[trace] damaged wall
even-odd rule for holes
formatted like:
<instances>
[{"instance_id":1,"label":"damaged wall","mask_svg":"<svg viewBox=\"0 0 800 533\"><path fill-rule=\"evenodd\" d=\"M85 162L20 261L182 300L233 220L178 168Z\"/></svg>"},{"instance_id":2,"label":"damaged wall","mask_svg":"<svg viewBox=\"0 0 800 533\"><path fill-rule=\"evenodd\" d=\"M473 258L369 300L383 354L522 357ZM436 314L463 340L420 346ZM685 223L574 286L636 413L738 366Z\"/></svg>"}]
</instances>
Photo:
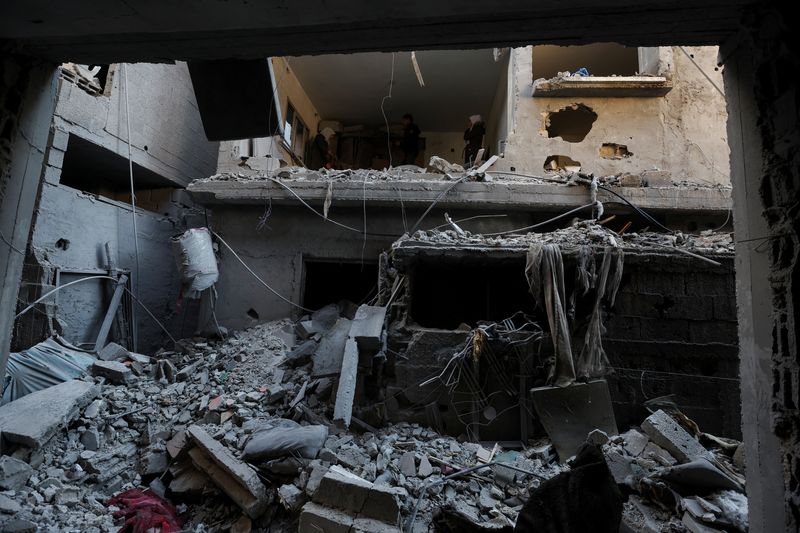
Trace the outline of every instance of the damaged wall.
<instances>
[{"instance_id":1,"label":"damaged wall","mask_svg":"<svg viewBox=\"0 0 800 533\"><path fill-rule=\"evenodd\" d=\"M584 171L602 175L628 173L639 175L642 171L654 168L669 171L674 181L688 180L703 184L729 184L729 151L725 126L726 113L724 96L716 89L722 87L721 71L716 64L717 49L713 47L683 47L693 58L687 57L679 47L659 47L660 72L671 81L672 89L664 96L588 97L542 97L533 95L532 72L532 47L513 49L511 58L514 84L510 98L514 116L512 130L509 135L504 160L498 162L498 168L541 174L546 159L553 155L566 156L580 163ZM584 125L588 132L581 142L569 142L558 136L548 137L548 119L553 113L577 104L585 106L598 116L592 123L587 115ZM604 143L623 144L632 155L624 157L602 157L600 151ZM716 88L703 76L704 71L714 81ZM702 69L702 73L692 62L692 58Z\"/></svg>"},{"instance_id":2,"label":"damaged wall","mask_svg":"<svg viewBox=\"0 0 800 533\"><path fill-rule=\"evenodd\" d=\"M205 139L186 65L181 63L173 65L128 65L129 99L135 180L147 180L146 186L174 187L172 191L162 189L160 202L153 202L151 191L137 189L143 204L136 207L139 251L139 269L137 273L130 204L80 192L81 178L72 175L70 187L60 182L71 139L79 138L101 148L90 154L100 159L82 162L87 165L103 168L101 159L127 157L127 133L122 73L117 66L112 66L112 88L99 95L90 94L71 81L61 79L49 143L45 155L45 172L40 191L31 240L33 251L26 260L40 262L29 266L24 281L26 302L38 295L37 284L53 282L52 275L56 267L64 271L101 271L106 269L105 244L109 242L116 267L133 271L132 286L139 286L141 301L177 334L181 332L183 314L178 314L179 280L169 239L187 228L205 223L204 211L193 207L192 199L180 189L191 180L208 175L215 170L217 146ZM93 281L64 290L59 316L67 339L76 343L93 341L97 333L97 317L108 305L108 293ZM163 345L165 336L158 326L138 307L137 312L139 350L153 350ZM41 324L26 322L23 318L15 332L16 348L28 347L47 334ZM121 175L105 175L109 187L125 186L129 178L126 163ZM187 326L190 334L196 324L190 319ZM196 304L185 302L182 311Z\"/></svg>"}]
</instances>

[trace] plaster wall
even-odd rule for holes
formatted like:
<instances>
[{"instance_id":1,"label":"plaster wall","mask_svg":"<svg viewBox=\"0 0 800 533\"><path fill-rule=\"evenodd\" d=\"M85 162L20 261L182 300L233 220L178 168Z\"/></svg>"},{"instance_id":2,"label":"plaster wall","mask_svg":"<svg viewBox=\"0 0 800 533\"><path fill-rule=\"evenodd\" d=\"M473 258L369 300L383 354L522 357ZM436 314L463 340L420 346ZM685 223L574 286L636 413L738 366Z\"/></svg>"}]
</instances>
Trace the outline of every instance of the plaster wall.
<instances>
[{"instance_id":1,"label":"plaster wall","mask_svg":"<svg viewBox=\"0 0 800 533\"><path fill-rule=\"evenodd\" d=\"M513 49L512 65L513 87L511 96L514 118L503 162L497 163L503 168L515 167L517 171L541 174L545 160L549 155L563 155L581 163L582 170L600 175L627 173L638 174L645 170L654 168L670 171L674 180L688 180L705 184L729 184L729 151L725 127L726 113L724 96L717 90L722 88L722 76L716 65L717 47L684 47L703 71L697 68L679 47L663 47L659 48L660 72L672 81L673 88L663 97L549 97L533 96L532 63L532 47ZM581 142L568 142L559 137L547 137L548 114L577 103L586 105L598 115L586 137ZM606 159L599 156L602 143L615 143L625 145L632 156L619 159ZM704 71L712 79L714 86L703 76Z\"/></svg>"},{"instance_id":2,"label":"plaster wall","mask_svg":"<svg viewBox=\"0 0 800 533\"><path fill-rule=\"evenodd\" d=\"M426 145L425 153L426 165L431 156L437 156L454 163L459 163L463 162L463 151L465 144L463 137L463 132L427 132L423 131L421 137L425 137Z\"/></svg>"}]
</instances>

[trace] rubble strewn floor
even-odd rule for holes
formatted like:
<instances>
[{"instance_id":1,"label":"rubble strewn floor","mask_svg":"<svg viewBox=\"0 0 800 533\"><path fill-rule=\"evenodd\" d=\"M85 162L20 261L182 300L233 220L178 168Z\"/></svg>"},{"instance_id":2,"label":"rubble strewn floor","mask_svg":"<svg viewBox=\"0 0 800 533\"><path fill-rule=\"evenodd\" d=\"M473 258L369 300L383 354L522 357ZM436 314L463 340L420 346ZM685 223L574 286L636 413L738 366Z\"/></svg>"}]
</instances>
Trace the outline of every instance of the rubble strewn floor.
<instances>
[{"instance_id":1,"label":"rubble strewn floor","mask_svg":"<svg viewBox=\"0 0 800 533\"><path fill-rule=\"evenodd\" d=\"M349 431L332 422L335 379L314 376L310 353L300 356L302 344L292 351L297 325L282 319L231 334L226 340L184 339L171 351L161 350L152 357L118 352L133 375L117 385L105 377L93 377L100 394L40 449L17 448L0 463L0 525L4 531L112 531L123 526L123 517L132 528L144 516L178 524L190 531L400 531L453 531L466 522L479 531L512 531L532 492L570 473L569 465L557 463L552 445L546 442L517 451L457 440L416 424L401 423L375 429L358 420ZM746 531L746 509L735 443L703 434L691 435L672 416L660 410L645 421L642 432L633 429L617 437L594 431L588 441L602 447L612 478L629 496L621 520L636 531L716 531L715 524L734 531ZM336 316L304 320L306 328L334 327ZM177 505L174 510L162 497Z\"/></svg>"}]
</instances>

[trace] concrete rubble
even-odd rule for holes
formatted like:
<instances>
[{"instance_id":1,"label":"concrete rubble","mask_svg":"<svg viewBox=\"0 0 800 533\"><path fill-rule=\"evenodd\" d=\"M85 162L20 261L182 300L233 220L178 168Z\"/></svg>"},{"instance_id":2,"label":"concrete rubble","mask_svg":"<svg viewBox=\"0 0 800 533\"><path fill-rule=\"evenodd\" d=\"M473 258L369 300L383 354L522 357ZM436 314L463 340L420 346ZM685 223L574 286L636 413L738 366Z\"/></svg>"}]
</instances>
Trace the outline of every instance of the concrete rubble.
<instances>
[{"instance_id":1,"label":"concrete rubble","mask_svg":"<svg viewBox=\"0 0 800 533\"><path fill-rule=\"evenodd\" d=\"M0 528L4 531L34 523L43 531L107 531L118 527L106 502L126 489L144 487L176 504L190 531L250 531L269 526L274 531L360 531L369 532L426 531L466 521L479 530L511 530L540 484L570 470L569 463L558 463L553 446L544 439L517 451L496 443L466 442L415 423L397 423L375 428L354 416L353 405L363 355L369 360L381 351L385 309L363 306L346 318L334 307L295 323L279 320L234 333L225 339L187 338L148 357L135 354L96 363L90 376L28 395L0 409L5 455L0 460ZM658 411L642 422L642 431L632 428L619 434L592 428L584 432L589 442L601 447L611 475L626 497L622 521L636 531L688 531L746 530L746 502L742 493L743 480L733 458L737 443L692 434L673 413ZM319 352L339 362L318 376ZM325 341L335 335L345 342L335 348ZM22 415L38 423L19 423ZM287 338L286 331L295 331L298 338ZM141 365L141 372L130 372L133 365Z\"/></svg>"}]
</instances>

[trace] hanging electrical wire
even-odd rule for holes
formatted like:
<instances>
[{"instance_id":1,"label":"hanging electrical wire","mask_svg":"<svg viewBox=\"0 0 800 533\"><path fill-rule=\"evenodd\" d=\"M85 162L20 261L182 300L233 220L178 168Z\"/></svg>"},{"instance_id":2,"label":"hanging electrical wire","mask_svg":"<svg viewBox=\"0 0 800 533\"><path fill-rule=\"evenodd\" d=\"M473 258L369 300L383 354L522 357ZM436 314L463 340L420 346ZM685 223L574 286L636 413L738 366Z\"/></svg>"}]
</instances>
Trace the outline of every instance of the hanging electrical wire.
<instances>
[{"instance_id":1,"label":"hanging electrical wire","mask_svg":"<svg viewBox=\"0 0 800 533\"><path fill-rule=\"evenodd\" d=\"M391 134L388 120L384 106L386 100L392 98L393 85L394 81L395 61L395 52L392 52L392 56L391 73L388 94L382 98L380 107L385 123L387 139L387 146L389 166L390 168L393 166L391 144Z\"/></svg>"}]
</instances>

